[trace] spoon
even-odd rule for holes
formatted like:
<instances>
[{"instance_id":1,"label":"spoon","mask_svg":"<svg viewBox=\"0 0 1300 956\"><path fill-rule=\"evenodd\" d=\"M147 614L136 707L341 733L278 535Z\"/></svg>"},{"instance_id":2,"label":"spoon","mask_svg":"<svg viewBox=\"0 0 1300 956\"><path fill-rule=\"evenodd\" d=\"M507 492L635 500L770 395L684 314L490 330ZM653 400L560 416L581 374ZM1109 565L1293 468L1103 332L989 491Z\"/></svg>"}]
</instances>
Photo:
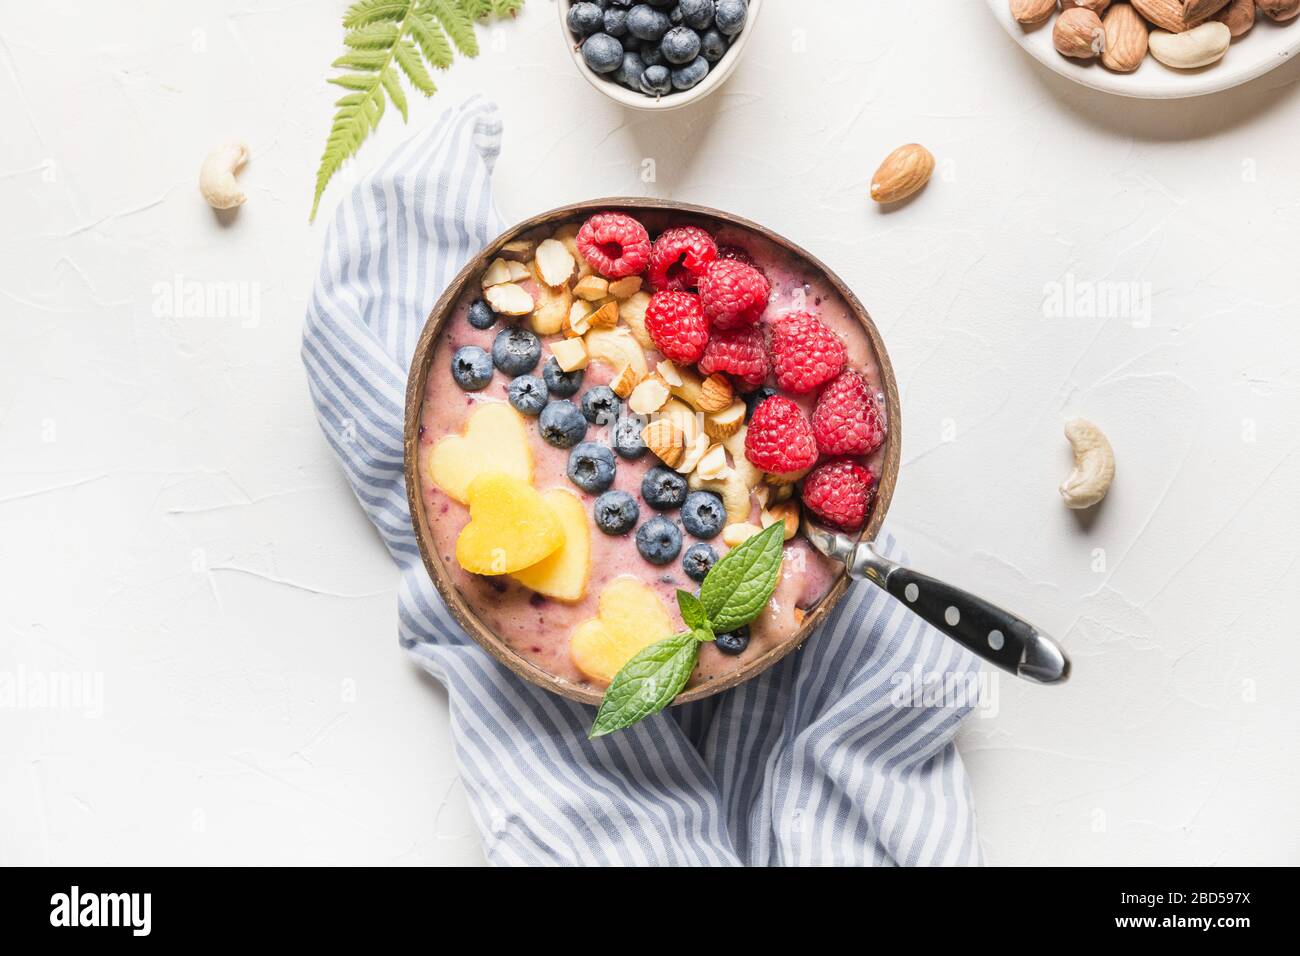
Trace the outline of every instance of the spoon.
<instances>
[{"instance_id":1,"label":"spoon","mask_svg":"<svg viewBox=\"0 0 1300 956\"><path fill-rule=\"evenodd\" d=\"M1026 621L966 591L903 566L881 555L871 541L856 542L848 535L823 528L805 516L801 527L806 538L819 553L843 563L850 578L868 580L900 601L928 623L976 655L1021 678L1041 684L1060 684L1068 679L1071 662L1057 643Z\"/></svg>"}]
</instances>

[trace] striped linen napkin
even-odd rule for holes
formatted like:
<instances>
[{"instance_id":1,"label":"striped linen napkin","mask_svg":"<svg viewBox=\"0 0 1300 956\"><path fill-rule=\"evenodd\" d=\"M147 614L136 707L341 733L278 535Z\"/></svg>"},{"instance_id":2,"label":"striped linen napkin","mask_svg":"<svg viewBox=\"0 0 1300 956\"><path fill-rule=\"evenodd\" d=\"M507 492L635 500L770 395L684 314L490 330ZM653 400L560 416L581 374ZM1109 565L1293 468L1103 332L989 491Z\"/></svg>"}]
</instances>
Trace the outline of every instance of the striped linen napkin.
<instances>
[{"instance_id":1,"label":"striped linen napkin","mask_svg":"<svg viewBox=\"0 0 1300 956\"><path fill-rule=\"evenodd\" d=\"M319 422L364 508L399 567L398 633L402 648L447 688L458 765L489 862L510 865L929 865L982 863L967 775L952 739L969 706L901 706L896 690L900 675L976 675L975 660L874 586L857 584L802 650L735 690L653 717L626 731L587 741L595 709L560 698L520 680L471 641L445 609L421 564L408 510L402 470L404 392L410 358L432 302L474 252L505 229L492 200L491 173L503 132L495 105L476 97L444 114L431 128L414 136L356 186L334 215L306 316L302 353ZM885 554L898 554L886 536Z\"/></svg>"}]
</instances>

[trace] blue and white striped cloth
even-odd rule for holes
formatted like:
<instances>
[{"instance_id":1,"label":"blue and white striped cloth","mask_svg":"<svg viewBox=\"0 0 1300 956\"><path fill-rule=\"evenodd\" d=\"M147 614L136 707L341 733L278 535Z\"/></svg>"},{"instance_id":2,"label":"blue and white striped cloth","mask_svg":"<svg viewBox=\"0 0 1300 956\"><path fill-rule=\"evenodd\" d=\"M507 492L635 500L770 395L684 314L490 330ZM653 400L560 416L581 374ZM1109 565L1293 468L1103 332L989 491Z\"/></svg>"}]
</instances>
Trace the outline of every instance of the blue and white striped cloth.
<instances>
[{"instance_id":1,"label":"blue and white striped cloth","mask_svg":"<svg viewBox=\"0 0 1300 956\"><path fill-rule=\"evenodd\" d=\"M400 568L399 642L421 666L447 687L459 767L489 862L498 864L729 865L928 865L981 863L969 785L952 737L969 706L899 706L895 690L901 675L975 675L976 662L878 589L858 584L802 650L738 689L654 717L633 728L592 742L585 737L595 711L524 683L478 648L447 613L421 564L410 521L402 472L404 392L409 361L430 306L472 253L505 228L492 200L491 173L503 131L494 105L476 97L445 114L357 185L335 214L306 317L302 353L318 418L362 505Z\"/></svg>"}]
</instances>

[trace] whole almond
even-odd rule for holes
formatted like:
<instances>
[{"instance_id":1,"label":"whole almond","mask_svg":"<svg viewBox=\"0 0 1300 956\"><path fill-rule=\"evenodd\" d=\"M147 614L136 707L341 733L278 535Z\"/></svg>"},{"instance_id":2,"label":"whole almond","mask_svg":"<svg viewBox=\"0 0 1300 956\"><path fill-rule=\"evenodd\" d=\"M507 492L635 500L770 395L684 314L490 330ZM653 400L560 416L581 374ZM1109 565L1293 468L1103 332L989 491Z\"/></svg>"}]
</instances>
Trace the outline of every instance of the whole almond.
<instances>
[{"instance_id":1,"label":"whole almond","mask_svg":"<svg viewBox=\"0 0 1300 956\"><path fill-rule=\"evenodd\" d=\"M1187 0L1131 0L1133 7L1149 22L1169 32L1180 33L1192 28L1207 18L1209 14L1196 18L1188 17L1186 13ZM1227 0L1215 0L1218 4L1213 13L1226 4Z\"/></svg>"},{"instance_id":2,"label":"whole almond","mask_svg":"<svg viewBox=\"0 0 1300 956\"><path fill-rule=\"evenodd\" d=\"M1056 0L1010 0L1010 8L1013 18L1022 25L1034 25L1044 22L1055 10Z\"/></svg>"},{"instance_id":3,"label":"whole almond","mask_svg":"<svg viewBox=\"0 0 1300 956\"><path fill-rule=\"evenodd\" d=\"M1062 11L1077 7L1087 9L1101 16L1106 10L1110 6L1111 0L1060 0L1060 4Z\"/></svg>"},{"instance_id":4,"label":"whole almond","mask_svg":"<svg viewBox=\"0 0 1300 956\"><path fill-rule=\"evenodd\" d=\"M1106 45L1106 35L1101 19L1094 12L1083 8L1073 7L1062 12L1055 22L1053 29L1053 42L1058 52L1067 57L1082 59L1090 59L1104 52Z\"/></svg>"},{"instance_id":5,"label":"whole almond","mask_svg":"<svg viewBox=\"0 0 1300 956\"><path fill-rule=\"evenodd\" d=\"M881 204L898 202L911 196L925 186L932 174L935 164L934 156L924 147L918 144L907 144L896 149L883 161L873 177L870 189L872 199Z\"/></svg>"},{"instance_id":6,"label":"whole almond","mask_svg":"<svg viewBox=\"0 0 1300 956\"><path fill-rule=\"evenodd\" d=\"M1232 0L1184 0L1184 17L1191 22L1202 21L1218 13L1221 9L1229 4Z\"/></svg>"},{"instance_id":7,"label":"whole almond","mask_svg":"<svg viewBox=\"0 0 1300 956\"><path fill-rule=\"evenodd\" d=\"M1257 0L1257 5L1260 11L1275 21L1286 21L1300 15L1300 0Z\"/></svg>"},{"instance_id":8,"label":"whole almond","mask_svg":"<svg viewBox=\"0 0 1300 956\"><path fill-rule=\"evenodd\" d=\"M1234 38L1242 36L1249 32L1253 27L1256 19L1256 0L1231 0L1228 6L1218 13L1215 18L1229 27L1231 34Z\"/></svg>"},{"instance_id":9,"label":"whole almond","mask_svg":"<svg viewBox=\"0 0 1300 956\"><path fill-rule=\"evenodd\" d=\"M734 390L730 381L722 373L714 373L704 380L695 405L700 411L708 413L721 411L729 407L734 399Z\"/></svg>"},{"instance_id":10,"label":"whole almond","mask_svg":"<svg viewBox=\"0 0 1300 956\"><path fill-rule=\"evenodd\" d=\"M1147 55L1149 30L1146 23L1128 3L1117 3L1108 10L1103 21L1106 39L1101 61L1106 68L1119 73L1128 73L1137 69Z\"/></svg>"}]
</instances>

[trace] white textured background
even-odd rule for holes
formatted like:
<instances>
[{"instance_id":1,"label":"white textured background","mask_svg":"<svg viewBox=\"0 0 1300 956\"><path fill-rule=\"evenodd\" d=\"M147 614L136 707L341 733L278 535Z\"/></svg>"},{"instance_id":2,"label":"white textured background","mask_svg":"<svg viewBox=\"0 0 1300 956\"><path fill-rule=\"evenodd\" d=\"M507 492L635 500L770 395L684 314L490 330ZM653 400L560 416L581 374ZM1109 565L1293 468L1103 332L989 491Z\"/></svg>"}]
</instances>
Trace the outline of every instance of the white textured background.
<instances>
[{"instance_id":1,"label":"white textured background","mask_svg":"<svg viewBox=\"0 0 1300 956\"><path fill-rule=\"evenodd\" d=\"M978 3L818 2L768 2L741 68L716 97L664 117L622 112L590 89L569 63L551 0L531 0L521 21L493 28L483 56L444 75L435 101L414 105L413 126L474 90L499 101L507 132L496 178L502 212L512 221L563 202L605 194L655 194L715 205L762 221L815 251L853 284L885 333L905 396L905 466L890 521L919 564L1022 611L1069 646L1077 676L1063 689L999 683L996 703L962 734L991 863L1300 863L1296 621L1300 387L1300 62L1234 92L1186 103L1133 103L1074 88L1031 63ZM335 181L315 227L305 221L334 91L321 81L340 47L342 0L169 2L31 4L2 0L0 25L0 673L102 673L103 715L34 707L0 709L0 863L478 862L480 852L453 764L442 694L405 662L394 638L394 570L351 497L314 423L297 354L302 312L330 211L350 182ZM1081 523L1054 491L1070 464L1061 422L1078 413L1102 423L1119 453L1119 481L1097 516ZM916 139L939 156L940 174L918 201L883 215L864 198L870 174L889 148ZM224 227L196 194L196 171L208 148L235 134L252 143L248 205ZM243 283L260 296L258 320L156 313L154 285L176 279ZM1044 317L1045 283L1143 282L1151 316ZM350 170L368 171L409 132L393 112ZM640 179L645 158L655 160L657 182Z\"/></svg>"}]
</instances>

